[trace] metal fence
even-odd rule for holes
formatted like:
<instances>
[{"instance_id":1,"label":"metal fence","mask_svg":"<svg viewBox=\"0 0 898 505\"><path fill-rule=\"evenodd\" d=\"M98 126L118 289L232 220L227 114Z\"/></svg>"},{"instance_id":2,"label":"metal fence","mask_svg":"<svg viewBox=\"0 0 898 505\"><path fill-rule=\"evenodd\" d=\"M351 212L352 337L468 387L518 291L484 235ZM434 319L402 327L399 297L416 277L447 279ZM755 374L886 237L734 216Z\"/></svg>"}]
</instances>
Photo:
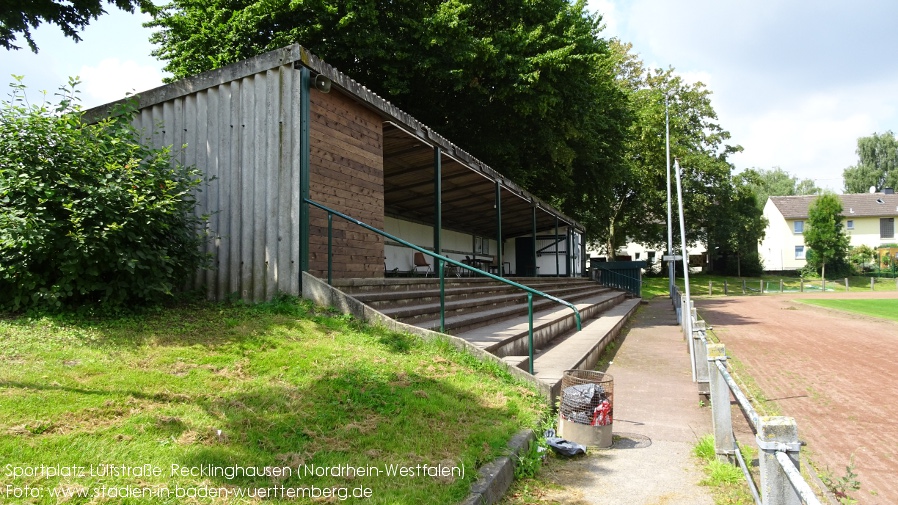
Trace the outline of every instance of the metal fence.
<instances>
[{"instance_id":1,"label":"metal fence","mask_svg":"<svg viewBox=\"0 0 898 505\"><path fill-rule=\"evenodd\" d=\"M690 352L695 379L701 386L706 384L712 409L712 423L717 457L739 465L745 476L755 501L759 505L822 505L800 473L800 451L801 443L798 438L797 424L793 418L777 416L759 416L728 370L725 345L708 342L705 322L698 320L696 310L677 288L672 294L672 300ZM756 484L739 449L732 425L730 401L731 393L744 413L756 437L760 475L760 485Z\"/></svg>"},{"instance_id":2,"label":"metal fence","mask_svg":"<svg viewBox=\"0 0 898 505\"><path fill-rule=\"evenodd\" d=\"M810 280L802 278L780 279L776 280L746 279L715 281L707 281L707 295L721 294L725 296L738 295L778 293L828 292L841 291L845 292L866 290L875 291L878 284L883 289L881 285L891 282L882 278L870 276L869 288L865 285L859 285L856 279L852 285L847 278L831 280L819 279ZM898 290L898 278L895 278L895 289ZM695 292L700 292L698 287ZM887 290L891 288L884 286Z\"/></svg>"}]
</instances>

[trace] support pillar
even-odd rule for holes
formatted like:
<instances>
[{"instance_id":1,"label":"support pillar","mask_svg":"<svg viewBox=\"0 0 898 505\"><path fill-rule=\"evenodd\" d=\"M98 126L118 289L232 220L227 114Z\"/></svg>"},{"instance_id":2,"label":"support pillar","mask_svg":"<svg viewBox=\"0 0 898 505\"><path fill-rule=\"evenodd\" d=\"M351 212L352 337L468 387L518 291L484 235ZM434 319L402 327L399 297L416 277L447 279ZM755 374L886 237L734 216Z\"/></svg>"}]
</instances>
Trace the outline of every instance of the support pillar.
<instances>
[{"instance_id":1,"label":"support pillar","mask_svg":"<svg viewBox=\"0 0 898 505\"><path fill-rule=\"evenodd\" d=\"M759 449L760 487L762 501L766 505L801 505L802 501L798 493L792 485L782 465L777 459L777 452L784 452L794 466L796 470L800 470L799 463L799 449L800 445L796 423L794 419L789 417L762 416L759 420L757 439Z\"/></svg>"},{"instance_id":2,"label":"support pillar","mask_svg":"<svg viewBox=\"0 0 898 505\"><path fill-rule=\"evenodd\" d=\"M533 245L532 249L533 257L533 275L535 278L538 274L537 263L537 231L536 216L537 206L534 202L532 208L532 225Z\"/></svg>"},{"instance_id":3,"label":"support pillar","mask_svg":"<svg viewBox=\"0 0 898 505\"><path fill-rule=\"evenodd\" d=\"M504 277L503 239L502 232L502 227L501 192L501 182L497 180L495 184L495 206L496 210L497 248L497 260L498 268L497 273L500 277Z\"/></svg>"},{"instance_id":4,"label":"support pillar","mask_svg":"<svg viewBox=\"0 0 898 505\"><path fill-rule=\"evenodd\" d=\"M724 344L709 344L707 346L707 364L710 386L710 401L712 409L712 426L715 443L715 452L720 460L726 459L732 462L735 445L735 441L733 437L732 416L730 401L730 390L724 378L717 365L719 361L725 366L727 358Z\"/></svg>"},{"instance_id":5,"label":"support pillar","mask_svg":"<svg viewBox=\"0 0 898 505\"><path fill-rule=\"evenodd\" d=\"M435 145L434 150L434 210L435 214L434 219L434 235L433 239L434 253L441 254L442 209L441 194L441 148Z\"/></svg>"},{"instance_id":6,"label":"support pillar","mask_svg":"<svg viewBox=\"0 0 898 505\"><path fill-rule=\"evenodd\" d=\"M300 167L300 188L299 231L299 252L300 274L299 281L300 295L302 292L302 272L308 272L310 261L310 219L309 215L310 207L306 200L310 197L310 84L311 78L309 68L302 66L300 70L300 143L299 161Z\"/></svg>"},{"instance_id":7,"label":"support pillar","mask_svg":"<svg viewBox=\"0 0 898 505\"><path fill-rule=\"evenodd\" d=\"M560 277L559 252L558 243L558 217L559 216L555 215L555 231L554 235L555 255L556 277Z\"/></svg>"}]
</instances>

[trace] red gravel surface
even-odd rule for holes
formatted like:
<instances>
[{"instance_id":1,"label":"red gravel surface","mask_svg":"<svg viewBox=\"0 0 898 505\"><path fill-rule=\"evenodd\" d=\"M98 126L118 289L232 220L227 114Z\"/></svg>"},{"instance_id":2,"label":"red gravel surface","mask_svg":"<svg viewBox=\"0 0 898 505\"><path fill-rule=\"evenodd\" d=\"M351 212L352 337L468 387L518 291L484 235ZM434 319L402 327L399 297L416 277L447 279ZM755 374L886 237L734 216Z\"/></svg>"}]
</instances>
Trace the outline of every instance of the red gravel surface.
<instances>
[{"instance_id":1,"label":"red gravel surface","mask_svg":"<svg viewBox=\"0 0 898 505\"><path fill-rule=\"evenodd\" d=\"M845 467L853 457L862 488L853 494L860 504L898 504L898 322L878 319L815 307L796 301L805 298L898 298L897 292L797 294L709 298L696 300L696 308L727 348L727 352L740 360L769 400L775 402L783 414L796 419L800 438L808 443L811 458L819 469L829 468L835 478L845 475Z\"/></svg>"}]
</instances>

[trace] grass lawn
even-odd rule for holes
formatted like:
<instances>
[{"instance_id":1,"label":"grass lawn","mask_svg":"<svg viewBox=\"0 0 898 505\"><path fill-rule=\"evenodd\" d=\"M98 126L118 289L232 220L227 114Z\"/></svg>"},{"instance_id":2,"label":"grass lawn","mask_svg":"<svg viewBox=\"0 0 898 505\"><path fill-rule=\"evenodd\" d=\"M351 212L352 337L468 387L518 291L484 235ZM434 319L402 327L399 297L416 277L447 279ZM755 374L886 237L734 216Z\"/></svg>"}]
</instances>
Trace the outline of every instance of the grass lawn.
<instances>
[{"instance_id":1,"label":"grass lawn","mask_svg":"<svg viewBox=\"0 0 898 505\"><path fill-rule=\"evenodd\" d=\"M139 316L94 320L70 317L0 318L0 473L0 503L258 503L263 496L270 503L345 502L350 503L454 503L465 497L478 467L501 453L510 437L521 429L537 426L545 415L545 401L528 385L516 381L499 366L484 363L444 342L426 343L414 337L364 325L297 300L285 299L259 306L192 304ZM74 493L72 498L55 498L53 492ZM307 475L310 469L330 475Z\"/></svg>"},{"instance_id":2,"label":"grass lawn","mask_svg":"<svg viewBox=\"0 0 898 505\"><path fill-rule=\"evenodd\" d=\"M898 321L898 299L801 299L800 302L828 308L834 309Z\"/></svg>"}]
</instances>

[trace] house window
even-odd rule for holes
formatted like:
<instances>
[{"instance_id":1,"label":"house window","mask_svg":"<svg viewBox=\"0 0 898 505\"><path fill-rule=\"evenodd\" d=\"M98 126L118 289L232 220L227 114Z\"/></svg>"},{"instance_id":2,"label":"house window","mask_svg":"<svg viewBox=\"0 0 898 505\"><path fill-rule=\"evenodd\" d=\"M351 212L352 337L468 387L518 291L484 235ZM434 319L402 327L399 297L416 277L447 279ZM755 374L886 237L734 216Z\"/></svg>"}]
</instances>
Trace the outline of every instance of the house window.
<instances>
[{"instance_id":1,"label":"house window","mask_svg":"<svg viewBox=\"0 0 898 505\"><path fill-rule=\"evenodd\" d=\"M803 233L804 227L804 221L796 221L793 223L794 227L794 232L795 234L799 234Z\"/></svg>"},{"instance_id":2,"label":"house window","mask_svg":"<svg viewBox=\"0 0 898 505\"><path fill-rule=\"evenodd\" d=\"M804 260L805 258L805 246L795 246L795 259Z\"/></svg>"},{"instance_id":3,"label":"house window","mask_svg":"<svg viewBox=\"0 0 898 505\"><path fill-rule=\"evenodd\" d=\"M849 230L853 230L854 228L854 221L852 220L847 220L846 223L846 228Z\"/></svg>"},{"instance_id":4,"label":"house window","mask_svg":"<svg viewBox=\"0 0 898 505\"><path fill-rule=\"evenodd\" d=\"M894 239L894 218L880 218L880 235L881 239Z\"/></svg>"},{"instance_id":5,"label":"house window","mask_svg":"<svg viewBox=\"0 0 898 505\"><path fill-rule=\"evenodd\" d=\"M641 254L640 252L636 252L635 255L635 260L639 260L640 258L640 254Z\"/></svg>"}]
</instances>

